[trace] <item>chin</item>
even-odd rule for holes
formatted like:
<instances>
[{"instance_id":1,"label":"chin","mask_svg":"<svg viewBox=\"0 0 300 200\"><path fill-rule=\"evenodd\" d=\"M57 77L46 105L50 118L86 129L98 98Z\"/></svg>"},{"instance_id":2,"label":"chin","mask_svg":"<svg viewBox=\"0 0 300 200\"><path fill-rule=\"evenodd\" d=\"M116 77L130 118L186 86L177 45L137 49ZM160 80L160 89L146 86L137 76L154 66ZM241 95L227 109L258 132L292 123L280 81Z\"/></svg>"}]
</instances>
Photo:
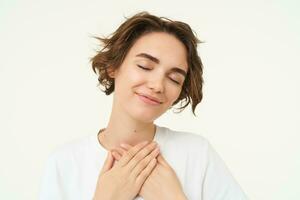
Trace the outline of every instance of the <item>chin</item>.
<instances>
[{"instance_id":1,"label":"chin","mask_svg":"<svg viewBox=\"0 0 300 200\"><path fill-rule=\"evenodd\" d=\"M135 120L140 121L144 123L151 123L159 117L162 113L158 113L157 111L153 110L152 111L148 109L139 108L135 107L134 109L130 109L130 111L129 111L132 118L137 119Z\"/></svg>"},{"instance_id":2,"label":"chin","mask_svg":"<svg viewBox=\"0 0 300 200\"><path fill-rule=\"evenodd\" d=\"M144 123L151 123L159 117L166 111L164 105L157 106L147 105L135 96L133 99L133 101L127 101L126 104L123 104L123 107L126 112L131 116L131 118L135 119Z\"/></svg>"}]
</instances>

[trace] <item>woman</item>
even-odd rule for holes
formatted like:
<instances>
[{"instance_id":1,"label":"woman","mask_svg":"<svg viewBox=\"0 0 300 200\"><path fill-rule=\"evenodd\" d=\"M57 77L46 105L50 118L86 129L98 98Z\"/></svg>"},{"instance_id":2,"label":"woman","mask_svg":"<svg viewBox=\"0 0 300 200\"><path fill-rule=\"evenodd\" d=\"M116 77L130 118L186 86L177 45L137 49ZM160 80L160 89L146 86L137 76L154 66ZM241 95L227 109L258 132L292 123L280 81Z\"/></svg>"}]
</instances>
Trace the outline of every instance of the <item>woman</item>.
<instances>
[{"instance_id":1,"label":"woman","mask_svg":"<svg viewBox=\"0 0 300 200\"><path fill-rule=\"evenodd\" d=\"M246 199L245 195L230 173L226 166L205 138L199 135L192 133L176 131L156 125L154 121L174 105L184 101L186 105L180 106L181 111L191 102L193 114L197 105L202 100L202 64L197 52L197 45L199 41L186 23L157 17L143 11L127 19L109 38L98 38L105 46L91 59L94 72L99 74L99 83L105 87L104 91L107 96L114 92L113 104L110 119L106 128L102 128L97 135L90 136L65 145L53 153L48 159L40 195L41 200L52 199L69 199L120 200L142 199L149 200L156 199L185 200Z\"/></svg>"}]
</instances>

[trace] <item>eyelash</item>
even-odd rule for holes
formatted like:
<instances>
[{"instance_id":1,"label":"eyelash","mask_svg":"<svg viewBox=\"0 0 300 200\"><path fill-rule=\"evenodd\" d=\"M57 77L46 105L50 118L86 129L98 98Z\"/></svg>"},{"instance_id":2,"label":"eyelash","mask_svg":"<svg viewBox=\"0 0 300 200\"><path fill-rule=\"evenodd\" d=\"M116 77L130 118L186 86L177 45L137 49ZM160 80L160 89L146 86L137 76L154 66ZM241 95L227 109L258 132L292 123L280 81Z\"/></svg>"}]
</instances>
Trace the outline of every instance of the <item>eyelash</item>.
<instances>
[{"instance_id":1,"label":"eyelash","mask_svg":"<svg viewBox=\"0 0 300 200\"><path fill-rule=\"evenodd\" d=\"M151 69L143 67L144 66L138 65L137 66L142 69L147 71L151 70ZM170 78L171 81L178 85L180 85L180 83Z\"/></svg>"}]
</instances>

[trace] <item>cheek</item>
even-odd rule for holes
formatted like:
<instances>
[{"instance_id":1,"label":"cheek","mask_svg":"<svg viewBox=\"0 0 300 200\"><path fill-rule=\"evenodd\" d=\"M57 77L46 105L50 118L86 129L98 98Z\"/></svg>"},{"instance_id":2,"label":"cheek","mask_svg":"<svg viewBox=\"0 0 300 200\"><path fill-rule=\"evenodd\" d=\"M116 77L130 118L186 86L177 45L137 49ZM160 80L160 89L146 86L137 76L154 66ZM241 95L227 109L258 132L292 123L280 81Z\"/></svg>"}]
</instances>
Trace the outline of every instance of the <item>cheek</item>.
<instances>
[{"instance_id":1,"label":"cheek","mask_svg":"<svg viewBox=\"0 0 300 200\"><path fill-rule=\"evenodd\" d=\"M174 101L175 102L179 96L181 92L181 88L180 87L168 86L170 87L166 87L165 93L168 98L168 100L170 103L170 105L172 105Z\"/></svg>"},{"instance_id":2,"label":"cheek","mask_svg":"<svg viewBox=\"0 0 300 200\"><path fill-rule=\"evenodd\" d=\"M137 72L136 70L132 70L130 74L128 74L128 77L132 83L138 83L144 81L146 77L141 73Z\"/></svg>"},{"instance_id":3,"label":"cheek","mask_svg":"<svg viewBox=\"0 0 300 200\"><path fill-rule=\"evenodd\" d=\"M131 82L137 83L141 83L147 80L147 73L143 72L140 69L134 68L130 70L130 74L128 74L128 77L131 77L129 78L133 81Z\"/></svg>"},{"instance_id":4,"label":"cheek","mask_svg":"<svg viewBox=\"0 0 300 200\"><path fill-rule=\"evenodd\" d=\"M180 92L176 92L178 93L174 96L174 98L172 102L172 104L177 100L180 94Z\"/></svg>"},{"instance_id":5,"label":"cheek","mask_svg":"<svg viewBox=\"0 0 300 200\"><path fill-rule=\"evenodd\" d=\"M140 82L144 80L145 80L144 74L140 72L136 69L133 67L129 69L128 68L126 75L125 73L123 77L124 79L124 80L132 84L135 84Z\"/></svg>"},{"instance_id":6,"label":"cheek","mask_svg":"<svg viewBox=\"0 0 300 200\"><path fill-rule=\"evenodd\" d=\"M132 86L135 83L142 79L141 74L137 73L136 70L135 70L128 68L126 70L122 71L123 72L119 74L120 76L116 78L119 80L116 80L117 84L119 87L124 89L127 88L126 91L128 91L128 86Z\"/></svg>"},{"instance_id":7,"label":"cheek","mask_svg":"<svg viewBox=\"0 0 300 200\"><path fill-rule=\"evenodd\" d=\"M115 92L117 96L125 102L127 102L128 99L135 98L135 96L136 88L143 83L143 81L145 78L139 73L133 70L129 70L127 71L117 78L115 88Z\"/></svg>"}]
</instances>

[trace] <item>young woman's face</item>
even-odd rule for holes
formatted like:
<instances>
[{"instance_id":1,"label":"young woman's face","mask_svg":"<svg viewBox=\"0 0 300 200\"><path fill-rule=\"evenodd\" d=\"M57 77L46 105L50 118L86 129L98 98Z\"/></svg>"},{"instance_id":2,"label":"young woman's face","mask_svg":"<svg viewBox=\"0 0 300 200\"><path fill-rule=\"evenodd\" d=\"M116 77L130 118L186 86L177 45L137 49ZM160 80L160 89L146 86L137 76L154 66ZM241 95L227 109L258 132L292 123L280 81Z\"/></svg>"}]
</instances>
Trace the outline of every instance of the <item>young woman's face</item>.
<instances>
[{"instance_id":1,"label":"young woman's face","mask_svg":"<svg viewBox=\"0 0 300 200\"><path fill-rule=\"evenodd\" d=\"M186 57L187 52L184 45L174 36L167 33L155 32L144 35L139 38L134 44L129 51L120 67L114 74L115 80L115 92L114 97L120 112L126 112L133 118L147 123L152 122L171 107L173 103L178 98L182 88L188 68ZM148 98L156 99L159 103L152 101ZM148 96L149 98L144 97L144 96Z\"/></svg>"}]
</instances>

